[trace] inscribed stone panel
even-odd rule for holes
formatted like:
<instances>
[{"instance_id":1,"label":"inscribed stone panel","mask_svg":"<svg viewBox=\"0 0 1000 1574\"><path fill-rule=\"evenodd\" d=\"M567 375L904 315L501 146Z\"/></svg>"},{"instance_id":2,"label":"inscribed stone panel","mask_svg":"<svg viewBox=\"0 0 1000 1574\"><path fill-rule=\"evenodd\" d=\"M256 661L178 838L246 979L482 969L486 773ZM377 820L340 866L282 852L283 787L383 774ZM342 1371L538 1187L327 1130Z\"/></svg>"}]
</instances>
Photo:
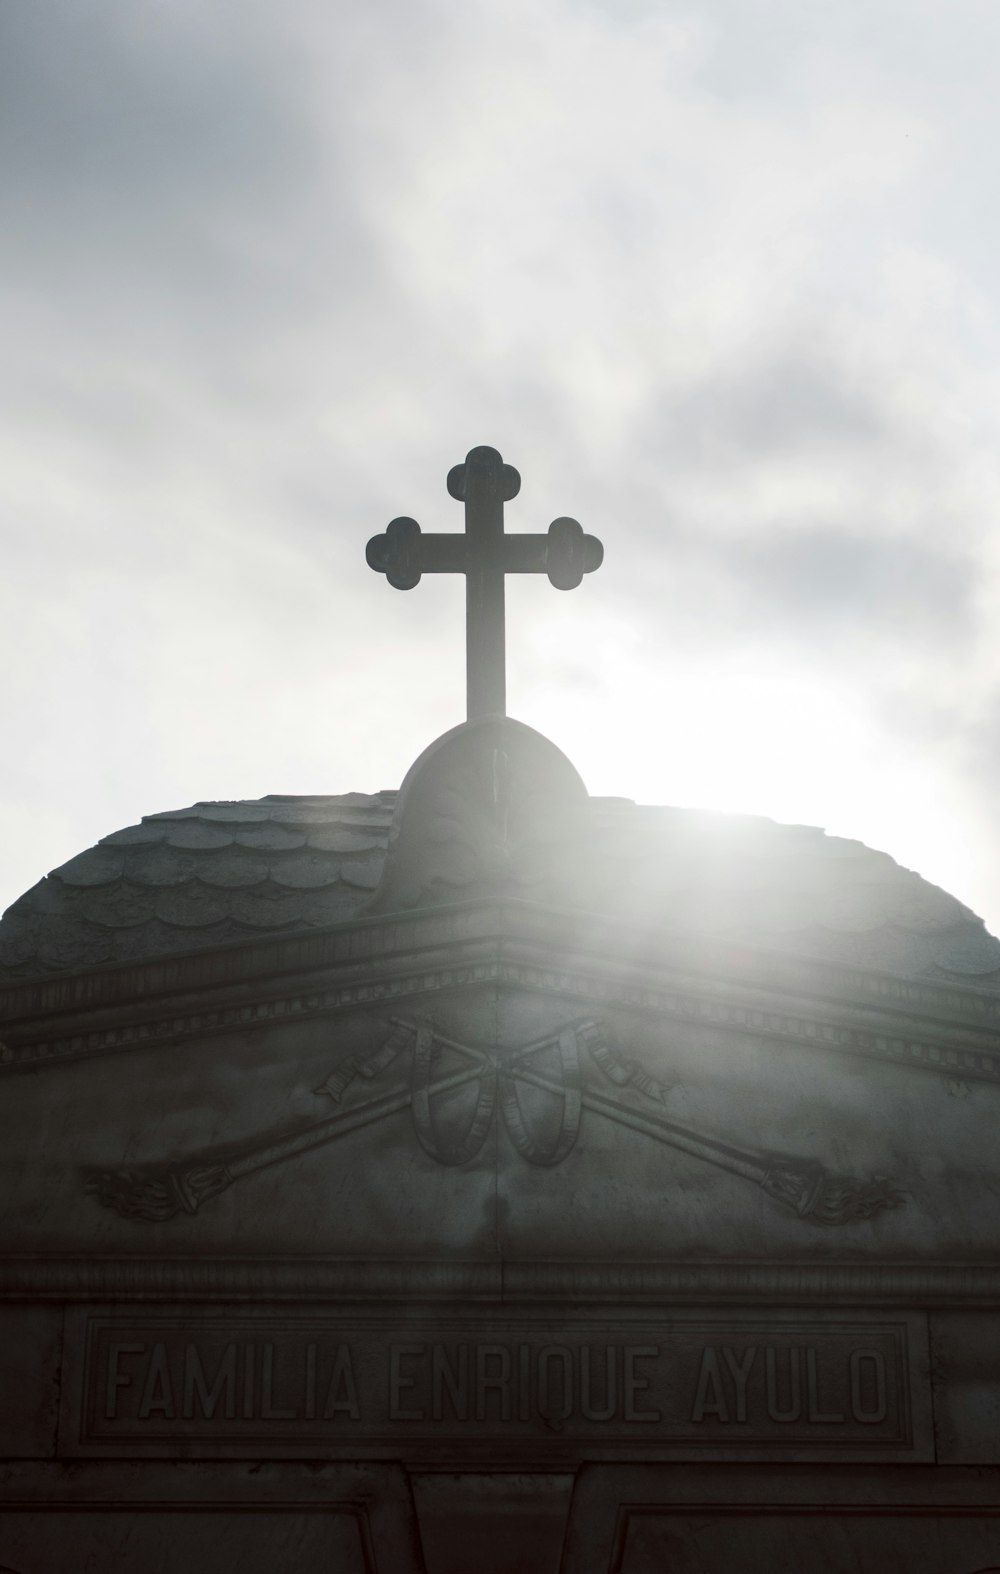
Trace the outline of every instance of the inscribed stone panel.
<instances>
[{"instance_id":1,"label":"inscribed stone panel","mask_svg":"<svg viewBox=\"0 0 1000 1574\"><path fill-rule=\"evenodd\" d=\"M924 1323L919 1317L869 1314L854 1316L683 1310L664 1315L485 1317L298 1314L289 1312L82 1309L69 1318L59 1451L66 1456L228 1455L435 1459L443 1463L534 1461L548 1469L588 1458L678 1457L915 1460L931 1457Z\"/></svg>"}]
</instances>

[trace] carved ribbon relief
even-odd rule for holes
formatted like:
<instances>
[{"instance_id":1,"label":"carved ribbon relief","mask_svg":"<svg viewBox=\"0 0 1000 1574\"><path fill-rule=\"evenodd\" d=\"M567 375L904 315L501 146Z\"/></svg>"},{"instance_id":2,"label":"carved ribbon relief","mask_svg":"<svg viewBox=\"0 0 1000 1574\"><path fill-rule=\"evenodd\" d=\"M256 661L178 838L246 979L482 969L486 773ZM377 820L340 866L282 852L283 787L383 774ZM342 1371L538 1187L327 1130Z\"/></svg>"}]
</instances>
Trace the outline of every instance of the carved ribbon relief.
<instances>
[{"instance_id":1,"label":"carved ribbon relief","mask_svg":"<svg viewBox=\"0 0 1000 1574\"><path fill-rule=\"evenodd\" d=\"M177 1162L104 1169L88 1173L87 1186L101 1204L131 1219L162 1222L182 1212L191 1214L244 1176L286 1160L410 1108L418 1145L433 1161L451 1167L475 1162L492 1130L501 1130L524 1161L544 1168L560 1164L579 1139L584 1112L610 1121L754 1184L775 1202L804 1219L830 1226L866 1220L904 1200L884 1175L859 1180L831 1172L818 1161L730 1142L670 1118L665 1108L670 1088L632 1059L620 1054L599 1022L588 1017L505 1053L450 1039L427 1020L392 1019L387 1034L372 1052L340 1060L316 1092L337 1106L336 1113L287 1133L268 1132L231 1150L196 1153ZM444 1097L470 1086L476 1093L465 1127L456 1134L453 1116L444 1130L434 1107ZM553 1096L559 1115L543 1129L534 1126L521 1094L529 1087ZM408 1081L400 1086L397 1063L409 1061ZM379 1091L380 1080L395 1070L395 1085ZM446 1054L453 1069L442 1070L439 1063ZM355 1097L358 1081L367 1086Z\"/></svg>"}]
</instances>

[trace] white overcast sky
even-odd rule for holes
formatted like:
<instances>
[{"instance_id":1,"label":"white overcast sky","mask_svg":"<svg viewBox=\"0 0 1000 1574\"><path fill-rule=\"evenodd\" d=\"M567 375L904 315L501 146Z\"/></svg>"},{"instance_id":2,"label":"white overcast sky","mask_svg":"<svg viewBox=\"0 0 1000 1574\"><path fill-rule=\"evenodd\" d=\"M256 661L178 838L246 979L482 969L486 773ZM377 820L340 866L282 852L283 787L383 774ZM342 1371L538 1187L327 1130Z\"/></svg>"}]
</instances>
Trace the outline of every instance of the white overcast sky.
<instances>
[{"instance_id":1,"label":"white overcast sky","mask_svg":"<svg viewBox=\"0 0 1000 1574\"><path fill-rule=\"evenodd\" d=\"M523 476L508 528L538 530L567 512L605 540L605 567L568 596L537 579L509 582L508 707L567 751L593 792L759 813L863 839L956 893L1000 930L1000 532L1000 163L1000 3L984 0L212 0L0 0L2 733L0 906L107 831L197 799L395 787L421 747L464 716L463 588L438 578L400 595L364 566L365 540L400 513L436 530L462 527L444 475L474 444L492 443Z\"/></svg>"}]
</instances>

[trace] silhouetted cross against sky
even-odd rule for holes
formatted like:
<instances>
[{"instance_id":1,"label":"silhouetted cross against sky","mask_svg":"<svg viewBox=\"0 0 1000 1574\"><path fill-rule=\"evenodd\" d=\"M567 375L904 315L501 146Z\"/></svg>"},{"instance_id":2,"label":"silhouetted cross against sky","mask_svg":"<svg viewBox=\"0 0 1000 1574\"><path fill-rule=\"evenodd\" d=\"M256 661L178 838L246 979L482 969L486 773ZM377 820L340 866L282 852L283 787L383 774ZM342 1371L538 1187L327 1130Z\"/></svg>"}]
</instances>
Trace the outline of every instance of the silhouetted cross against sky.
<instances>
[{"instance_id":1,"label":"silhouetted cross against sky","mask_svg":"<svg viewBox=\"0 0 1000 1574\"><path fill-rule=\"evenodd\" d=\"M390 584L404 591L415 587L424 573L465 573L466 582L467 709L469 721L487 715L505 715L505 576L509 573L546 573L551 583L561 590L573 589L603 561L603 546L597 538L585 534L577 520L562 516L551 523L546 534L504 534L503 504L518 495L520 474L491 447L471 449L464 463L454 467L447 476L448 493L465 504L465 534L424 533L416 521L406 516L392 520L384 533L369 540L365 557L370 567L385 574Z\"/></svg>"}]
</instances>

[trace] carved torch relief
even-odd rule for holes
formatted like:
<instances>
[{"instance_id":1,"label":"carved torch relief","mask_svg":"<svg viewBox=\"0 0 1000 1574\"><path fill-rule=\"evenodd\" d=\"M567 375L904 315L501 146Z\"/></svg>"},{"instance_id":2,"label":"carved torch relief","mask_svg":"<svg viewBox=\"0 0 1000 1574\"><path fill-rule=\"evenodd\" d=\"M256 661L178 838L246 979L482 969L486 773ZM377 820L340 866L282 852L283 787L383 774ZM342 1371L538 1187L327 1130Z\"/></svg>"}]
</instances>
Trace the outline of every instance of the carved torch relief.
<instances>
[{"instance_id":1,"label":"carved torch relief","mask_svg":"<svg viewBox=\"0 0 1000 1574\"><path fill-rule=\"evenodd\" d=\"M607 1120L758 1186L775 1203L812 1222L830 1226L850 1224L900 1204L903 1197L882 1174L859 1180L831 1172L816 1159L774 1152L706 1132L671 1118L667 1106L670 1087L616 1047L600 1020L579 1018L536 1040L506 1049L463 1042L443 1034L430 1019L391 1018L375 1049L338 1061L314 1094L333 1105L333 1112L291 1130L267 1130L231 1149L195 1152L178 1161L88 1171L87 1186L101 1204L138 1221L165 1221L180 1213L192 1214L244 1176L333 1141L409 1108L416 1142L432 1161L457 1167L474 1161L495 1126L526 1163L547 1168L560 1164L575 1147L587 1120ZM470 1090L459 1122L452 1107L442 1119L441 1104L461 1089ZM538 1119L537 1093L548 1095L554 1118Z\"/></svg>"}]
</instances>

